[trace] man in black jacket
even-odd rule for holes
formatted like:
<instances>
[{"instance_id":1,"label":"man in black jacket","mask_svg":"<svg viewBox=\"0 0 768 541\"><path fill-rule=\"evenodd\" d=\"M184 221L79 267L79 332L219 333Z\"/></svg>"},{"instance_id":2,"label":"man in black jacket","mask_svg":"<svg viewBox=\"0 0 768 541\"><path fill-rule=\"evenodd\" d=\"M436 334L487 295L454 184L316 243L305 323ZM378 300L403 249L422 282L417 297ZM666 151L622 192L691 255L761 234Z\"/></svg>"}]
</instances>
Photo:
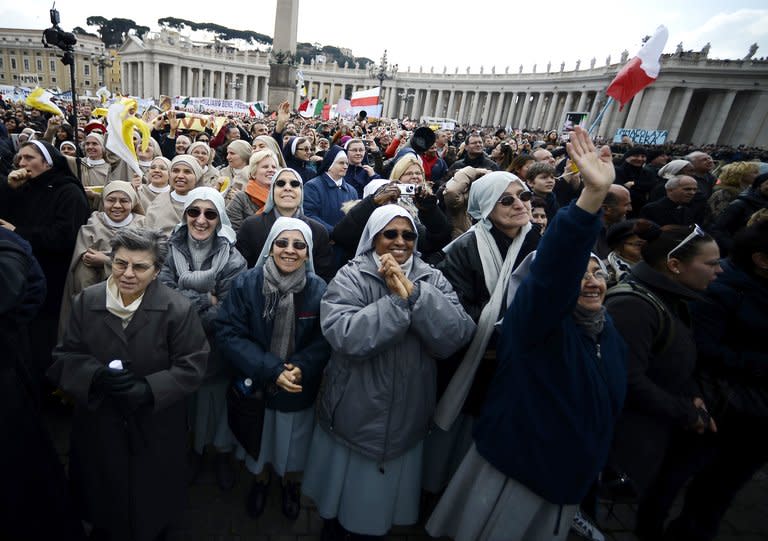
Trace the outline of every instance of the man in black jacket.
<instances>
[{"instance_id":1,"label":"man in black jacket","mask_svg":"<svg viewBox=\"0 0 768 541\"><path fill-rule=\"evenodd\" d=\"M660 226L669 225L691 225L695 223L704 223L704 209L694 207L690 204L697 192L697 181L692 177L678 174L666 182L666 197L644 206L640 213L641 217L652 221Z\"/></svg>"},{"instance_id":2,"label":"man in black jacket","mask_svg":"<svg viewBox=\"0 0 768 541\"><path fill-rule=\"evenodd\" d=\"M477 134L471 134L468 138L465 147L465 153L464 158L455 162L450 168L447 173L443 178L446 179L452 178L456 171L464 167L469 166L494 171L498 170L497 164L486 155L483 150L483 139L481 135Z\"/></svg>"}]
</instances>

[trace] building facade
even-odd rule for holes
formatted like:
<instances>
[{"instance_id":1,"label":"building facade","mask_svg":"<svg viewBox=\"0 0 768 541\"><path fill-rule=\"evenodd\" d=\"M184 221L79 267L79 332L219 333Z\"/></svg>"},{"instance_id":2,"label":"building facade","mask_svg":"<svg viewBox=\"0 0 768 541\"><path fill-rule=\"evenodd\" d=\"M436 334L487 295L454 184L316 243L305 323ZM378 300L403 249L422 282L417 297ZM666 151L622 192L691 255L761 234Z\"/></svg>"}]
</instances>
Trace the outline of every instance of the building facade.
<instances>
[{"instance_id":1,"label":"building facade","mask_svg":"<svg viewBox=\"0 0 768 541\"><path fill-rule=\"evenodd\" d=\"M44 47L42 43L43 30L33 29L16 29L0 28L0 85L34 87L39 86L51 89L59 88L64 91L70 90L70 77L69 66L64 65L60 60L63 54L61 49ZM119 72L114 82L115 75L109 68L105 69L91 58L110 56L100 38L78 35L75 47L76 83L78 95L94 94L101 86L113 84L110 88L119 87Z\"/></svg>"}]
</instances>

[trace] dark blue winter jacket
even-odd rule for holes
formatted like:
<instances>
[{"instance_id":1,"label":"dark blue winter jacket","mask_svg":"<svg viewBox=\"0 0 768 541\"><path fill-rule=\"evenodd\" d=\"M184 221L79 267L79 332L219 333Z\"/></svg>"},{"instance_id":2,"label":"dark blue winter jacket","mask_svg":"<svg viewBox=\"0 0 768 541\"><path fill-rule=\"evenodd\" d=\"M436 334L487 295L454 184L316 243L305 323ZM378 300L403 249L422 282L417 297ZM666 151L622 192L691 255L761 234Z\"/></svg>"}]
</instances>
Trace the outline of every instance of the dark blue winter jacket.
<instances>
[{"instance_id":1,"label":"dark blue winter jacket","mask_svg":"<svg viewBox=\"0 0 768 541\"><path fill-rule=\"evenodd\" d=\"M601 225L599 214L590 214L573 204L558 212L539 244L530 274L523 280L505 316L497 349L498 366L481 415L475 426L474 437L478 453L498 470L521 483L553 504L579 504L604 466L611 443L614 424L622 408L626 383L626 347L608 314L597 343L584 332L572 315L593 245Z\"/></svg>"},{"instance_id":2,"label":"dark blue winter jacket","mask_svg":"<svg viewBox=\"0 0 768 541\"><path fill-rule=\"evenodd\" d=\"M222 358L229 362L242 376L252 378L256 385L266 389L267 407L286 412L302 410L312 406L318 391L323 371L330 356L330 347L322 335L319 319L320 300L326 289L326 283L315 274L308 272L305 289L294 296L296 316L294 342L294 353L287 359L280 359L269 351L273 330L273 321L268 321L264 318L263 267L259 266L239 274L235 279L216 319L216 344ZM301 369L303 390L299 393L289 393L273 385L284 368L284 362L290 362Z\"/></svg>"}]
</instances>

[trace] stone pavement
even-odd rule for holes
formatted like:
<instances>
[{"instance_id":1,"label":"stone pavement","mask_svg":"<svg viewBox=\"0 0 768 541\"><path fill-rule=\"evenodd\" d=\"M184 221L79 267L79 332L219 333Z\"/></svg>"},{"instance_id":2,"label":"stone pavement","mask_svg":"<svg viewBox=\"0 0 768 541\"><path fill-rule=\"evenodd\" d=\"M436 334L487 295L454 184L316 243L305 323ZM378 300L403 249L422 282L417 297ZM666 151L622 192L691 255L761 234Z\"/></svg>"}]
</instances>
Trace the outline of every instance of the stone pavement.
<instances>
[{"instance_id":1,"label":"stone pavement","mask_svg":"<svg viewBox=\"0 0 768 541\"><path fill-rule=\"evenodd\" d=\"M293 523L281 514L279 482L273 478L268 504L263 516L257 520L250 519L245 512L244 503L250 484L250 475L241 463L237 463L238 473L237 484L231 491L223 492L218 489L209 461L197 480L189 489L189 499L185 515L171 530L168 541L319 541L322 521L310 501L304 500L300 517ZM723 521L717 541L768 541L768 466L765 466L739 494ZM609 541L635 541L635 537L631 532L634 510L630 505L618 505L609 517L606 509L601 507L599 520L601 529ZM62 459L66 461L68 443L69 421L67 413L61 410L46 412L46 420ZM426 541L431 539L420 524L412 527L396 527L389 534L387 541ZM571 534L568 541L577 541L583 538Z\"/></svg>"}]
</instances>

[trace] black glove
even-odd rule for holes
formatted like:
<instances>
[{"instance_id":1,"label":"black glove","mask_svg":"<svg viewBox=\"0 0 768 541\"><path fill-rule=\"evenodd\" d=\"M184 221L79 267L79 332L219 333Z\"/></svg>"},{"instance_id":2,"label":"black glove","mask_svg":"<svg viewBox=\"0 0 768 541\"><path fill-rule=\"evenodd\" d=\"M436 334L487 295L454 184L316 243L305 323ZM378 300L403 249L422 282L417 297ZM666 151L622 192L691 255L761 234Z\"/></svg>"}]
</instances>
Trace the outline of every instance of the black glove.
<instances>
[{"instance_id":1,"label":"black glove","mask_svg":"<svg viewBox=\"0 0 768 541\"><path fill-rule=\"evenodd\" d=\"M106 367L100 367L95 373L92 381L91 388L92 392L102 395L111 395L115 392L128 388L136 376L128 370L117 370Z\"/></svg>"},{"instance_id":2,"label":"black glove","mask_svg":"<svg viewBox=\"0 0 768 541\"><path fill-rule=\"evenodd\" d=\"M154 400L151 388L146 379L131 374L133 379L128 384L121 384L120 388L111 393L113 400L123 409L132 412L143 406L152 404Z\"/></svg>"},{"instance_id":3,"label":"black glove","mask_svg":"<svg viewBox=\"0 0 768 541\"><path fill-rule=\"evenodd\" d=\"M427 209L433 207L437 205L437 196L433 194L428 190L423 188L422 186L418 186L416 192L414 196L414 202L419 209Z\"/></svg>"}]
</instances>

